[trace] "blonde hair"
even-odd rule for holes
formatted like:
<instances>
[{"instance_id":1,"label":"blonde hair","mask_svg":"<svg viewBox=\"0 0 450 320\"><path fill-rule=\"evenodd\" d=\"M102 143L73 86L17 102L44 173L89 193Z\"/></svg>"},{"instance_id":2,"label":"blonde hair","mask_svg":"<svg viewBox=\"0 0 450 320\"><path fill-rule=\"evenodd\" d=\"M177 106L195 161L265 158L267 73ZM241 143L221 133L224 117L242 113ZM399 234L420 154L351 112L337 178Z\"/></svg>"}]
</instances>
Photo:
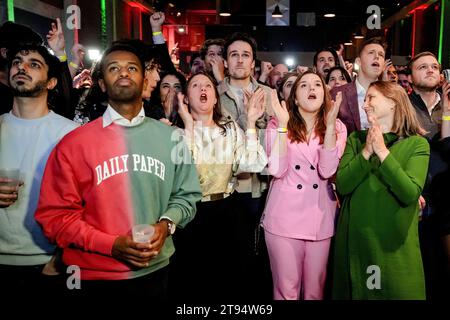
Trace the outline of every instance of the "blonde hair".
<instances>
[{"instance_id":1,"label":"blonde hair","mask_svg":"<svg viewBox=\"0 0 450 320\"><path fill-rule=\"evenodd\" d=\"M417 135L423 135L427 133L422 127L417 117L416 112L410 101L406 91L399 85L397 83L385 81L377 81L370 84L369 88L373 87L388 99L394 100L395 106L393 126L391 131L401 137L405 137Z\"/></svg>"}]
</instances>

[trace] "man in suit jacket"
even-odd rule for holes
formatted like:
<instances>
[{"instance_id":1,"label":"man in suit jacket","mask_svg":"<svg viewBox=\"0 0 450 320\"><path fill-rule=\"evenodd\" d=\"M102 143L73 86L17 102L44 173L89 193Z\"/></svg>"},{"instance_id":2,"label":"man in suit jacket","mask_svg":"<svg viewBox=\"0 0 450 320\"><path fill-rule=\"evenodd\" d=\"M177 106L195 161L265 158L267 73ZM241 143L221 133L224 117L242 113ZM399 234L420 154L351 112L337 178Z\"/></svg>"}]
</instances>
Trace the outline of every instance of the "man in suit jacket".
<instances>
[{"instance_id":1,"label":"man in suit jacket","mask_svg":"<svg viewBox=\"0 0 450 320\"><path fill-rule=\"evenodd\" d=\"M385 57L386 47L380 38L373 38L365 40L362 45L358 55L355 61L360 67L357 78L351 83L338 87L333 88L331 91L332 98L335 99L337 92L342 91L342 101L338 117L346 126L348 134L354 131L368 128L369 125L366 114L363 109L365 97L368 88L371 83L378 80L384 69L385 65Z\"/></svg>"}]
</instances>

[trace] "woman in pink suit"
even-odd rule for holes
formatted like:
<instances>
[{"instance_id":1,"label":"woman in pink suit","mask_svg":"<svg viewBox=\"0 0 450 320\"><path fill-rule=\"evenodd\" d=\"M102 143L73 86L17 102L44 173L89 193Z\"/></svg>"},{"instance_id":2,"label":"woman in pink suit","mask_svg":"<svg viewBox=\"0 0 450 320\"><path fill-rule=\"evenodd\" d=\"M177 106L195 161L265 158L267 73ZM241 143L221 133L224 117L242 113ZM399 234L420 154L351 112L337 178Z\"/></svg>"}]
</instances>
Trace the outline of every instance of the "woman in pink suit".
<instances>
[{"instance_id":1,"label":"woman in pink suit","mask_svg":"<svg viewBox=\"0 0 450 320\"><path fill-rule=\"evenodd\" d=\"M312 72L306 72L298 77L293 86L286 105L283 101L281 106L273 96L275 118L269 122L266 138L267 150L269 158L269 173L274 176L266 205L263 221L274 286L274 299L299 300L303 291L303 299L322 299L331 238L334 234L337 203L332 186L332 178L336 171L346 143L346 127L337 117L341 100L340 93L336 98L336 102L332 101L325 83L320 76Z\"/></svg>"}]
</instances>

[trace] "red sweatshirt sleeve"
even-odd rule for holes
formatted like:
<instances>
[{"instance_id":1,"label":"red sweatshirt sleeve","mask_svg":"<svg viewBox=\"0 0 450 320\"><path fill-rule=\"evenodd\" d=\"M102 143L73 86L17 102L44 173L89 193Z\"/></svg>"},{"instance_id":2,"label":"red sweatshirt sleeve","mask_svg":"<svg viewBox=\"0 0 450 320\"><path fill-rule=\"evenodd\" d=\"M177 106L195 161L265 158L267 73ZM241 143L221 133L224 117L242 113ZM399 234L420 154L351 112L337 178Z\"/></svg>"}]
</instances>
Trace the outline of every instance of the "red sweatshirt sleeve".
<instances>
[{"instance_id":1,"label":"red sweatshirt sleeve","mask_svg":"<svg viewBox=\"0 0 450 320\"><path fill-rule=\"evenodd\" d=\"M60 248L65 248L71 245L75 246L89 252L94 252L106 255L111 255L112 247L118 235L111 235L98 230L88 223L84 221L83 217L85 210L80 190L79 182L76 178L75 171L72 163L76 163L75 159L70 160L59 144L53 151L48 159L41 186L39 203L35 215L37 222L42 226L44 233L50 241L56 243Z\"/></svg>"}]
</instances>

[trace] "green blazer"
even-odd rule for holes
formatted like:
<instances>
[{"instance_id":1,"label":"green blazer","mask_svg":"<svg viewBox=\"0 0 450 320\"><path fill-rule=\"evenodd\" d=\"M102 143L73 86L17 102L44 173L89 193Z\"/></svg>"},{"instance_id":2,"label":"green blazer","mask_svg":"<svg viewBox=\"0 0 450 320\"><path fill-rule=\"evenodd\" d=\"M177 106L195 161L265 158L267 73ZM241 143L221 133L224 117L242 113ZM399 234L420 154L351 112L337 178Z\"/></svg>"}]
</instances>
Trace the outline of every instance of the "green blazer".
<instances>
[{"instance_id":1,"label":"green blazer","mask_svg":"<svg viewBox=\"0 0 450 320\"><path fill-rule=\"evenodd\" d=\"M400 139L393 133L384 134L385 143L391 152L381 164L379 158L374 154L367 162L361 152L365 145L367 130L353 132L348 138L346 148L338 169L336 182L338 192L344 197L337 228L334 257L333 299L425 299L424 276L418 236L418 218L419 214L418 199L421 194L426 178L430 152L429 145L425 138L416 136Z\"/></svg>"}]
</instances>

